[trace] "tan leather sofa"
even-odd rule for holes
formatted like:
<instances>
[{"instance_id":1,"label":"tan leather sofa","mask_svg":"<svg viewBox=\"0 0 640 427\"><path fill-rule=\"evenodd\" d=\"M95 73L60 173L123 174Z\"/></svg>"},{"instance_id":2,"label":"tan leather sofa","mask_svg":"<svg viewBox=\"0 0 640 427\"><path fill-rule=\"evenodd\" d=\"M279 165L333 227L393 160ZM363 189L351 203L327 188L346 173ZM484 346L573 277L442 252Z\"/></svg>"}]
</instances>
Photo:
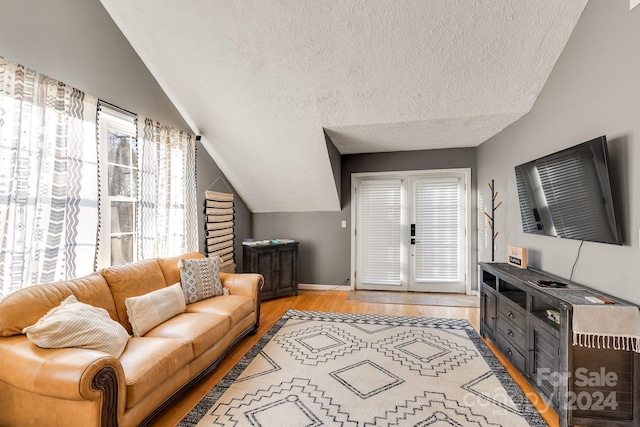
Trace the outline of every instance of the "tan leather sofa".
<instances>
[{"instance_id":1,"label":"tan leather sofa","mask_svg":"<svg viewBox=\"0 0 640 427\"><path fill-rule=\"evenodd\" d=\"M256 274L221 274L222 284L230 290L230 295L219 296L187 305L186 311L157 326L142 337L130 337L122 356L116 358L104 352L79 348L45 349L37 347L20 333L73 293L79 301L106 309L111 318L119 322L131 333L124 298L142 295L180 281L178 258L204 257L198 253L189 253L181 257L148 260L111 267L78 279L30 287L6 296L0 300L0 426L133 426L146 423L179 392L214 369L234 344L247 335L257 330L260 315L259 290L264 278Z\"/></svg>"}]
</instances>

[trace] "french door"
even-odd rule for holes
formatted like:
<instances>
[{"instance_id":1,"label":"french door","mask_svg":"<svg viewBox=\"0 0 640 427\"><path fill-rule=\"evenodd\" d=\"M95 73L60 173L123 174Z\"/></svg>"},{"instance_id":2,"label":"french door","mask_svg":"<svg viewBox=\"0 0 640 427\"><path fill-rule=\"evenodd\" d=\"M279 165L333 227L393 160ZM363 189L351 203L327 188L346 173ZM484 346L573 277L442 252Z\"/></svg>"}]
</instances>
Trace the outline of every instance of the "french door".
<instances>
[{"instance_id":1,"label":"french door","mask_svg":"<svg viewBox=\"0 0 640 427\"><path fill-rule=\"evenodd\" d=\"M353 174L352 200L356 202L352 210L353 220L352 281L355 289L388 290L430 292L464 292L469 288L467 280L469 241L469 193L470 170L430 171L374 174Z\"/></svg>"}]
</instances>

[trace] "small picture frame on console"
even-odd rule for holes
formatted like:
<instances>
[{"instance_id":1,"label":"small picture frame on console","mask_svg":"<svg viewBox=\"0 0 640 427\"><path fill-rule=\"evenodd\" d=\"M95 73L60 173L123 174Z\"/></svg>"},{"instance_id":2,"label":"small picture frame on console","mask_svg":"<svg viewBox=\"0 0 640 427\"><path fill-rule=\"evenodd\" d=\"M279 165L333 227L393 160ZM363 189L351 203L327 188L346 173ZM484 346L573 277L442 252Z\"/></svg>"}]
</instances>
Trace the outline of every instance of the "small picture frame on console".
<instances>
[{"instance_id":1,"label":"small picture frame on console","mask_svg":"<svg viewBox=\"0 0 640 427\"><path fill-rule=\"evenodd\" d=\"M514 246L508 245L508 264L519 268L526 269L527 267L527 249L525 248Z\"/></svg>"}]
</instances>

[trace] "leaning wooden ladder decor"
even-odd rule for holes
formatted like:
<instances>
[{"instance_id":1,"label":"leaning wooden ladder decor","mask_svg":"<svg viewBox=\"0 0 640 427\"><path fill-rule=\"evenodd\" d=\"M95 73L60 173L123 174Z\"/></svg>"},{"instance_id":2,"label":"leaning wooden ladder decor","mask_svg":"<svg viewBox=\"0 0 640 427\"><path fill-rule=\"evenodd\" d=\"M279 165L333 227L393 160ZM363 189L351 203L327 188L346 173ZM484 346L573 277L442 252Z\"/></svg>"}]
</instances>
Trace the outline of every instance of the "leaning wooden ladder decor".
<instances>
[{"instance_id":1,"label":"leaning wooden ladder decor","mask_svg":"<svg viewBox=\"0 0 640 427\"><path fill-rule=\"evenodd\" d=\"M208 257L220 256L220 272L235 273L236 267L234 253L234 193L225 193L209 190L205 190L206 239L206 251Z\"/></svg>"}]
</instances>

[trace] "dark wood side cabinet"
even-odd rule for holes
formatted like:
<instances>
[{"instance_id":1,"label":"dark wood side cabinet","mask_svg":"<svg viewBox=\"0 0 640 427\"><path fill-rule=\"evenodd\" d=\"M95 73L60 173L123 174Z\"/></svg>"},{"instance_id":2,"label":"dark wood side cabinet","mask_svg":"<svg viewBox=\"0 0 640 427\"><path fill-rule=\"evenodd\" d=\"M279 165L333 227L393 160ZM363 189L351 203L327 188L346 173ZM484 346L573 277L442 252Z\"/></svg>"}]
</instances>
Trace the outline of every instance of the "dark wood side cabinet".
<instances>
[{"instance_id":1,"label":"dark wood side cabinet","mask_svg":"<svg viewBox=\"0 0 640 427\"><path fill-rule=\"evenodd\" d=\"M264 285L261 291L261 300L265 300L285 295L298 294L298 242L284 243L259 245L251 246L243 246L243 271L246 273L258 273L264 275Z\"/></svg>"},{"instance_id":2,"label":"dark wood side cabinet","mask_svg":"<svg viewBox=\"0 0 640 427\"><path fill-rule=\"evenodd\" d=\"M585 296L606 296L621 305L634 305L625 301L535 269L520 269L505 263L480 263L480 331L482 336L491 340L502 353L524 376L545 400L558 414L561 427L576 425L609 427L640 426L640 355L631 351L602 349L573 346L572 321L573 306L589 304ZM553 280L568 284L563 288L551 288L538 285L537 280ZM548 319L547 310L553 310L558 316L556 321Z\"/></svg>"}]
</instances>

